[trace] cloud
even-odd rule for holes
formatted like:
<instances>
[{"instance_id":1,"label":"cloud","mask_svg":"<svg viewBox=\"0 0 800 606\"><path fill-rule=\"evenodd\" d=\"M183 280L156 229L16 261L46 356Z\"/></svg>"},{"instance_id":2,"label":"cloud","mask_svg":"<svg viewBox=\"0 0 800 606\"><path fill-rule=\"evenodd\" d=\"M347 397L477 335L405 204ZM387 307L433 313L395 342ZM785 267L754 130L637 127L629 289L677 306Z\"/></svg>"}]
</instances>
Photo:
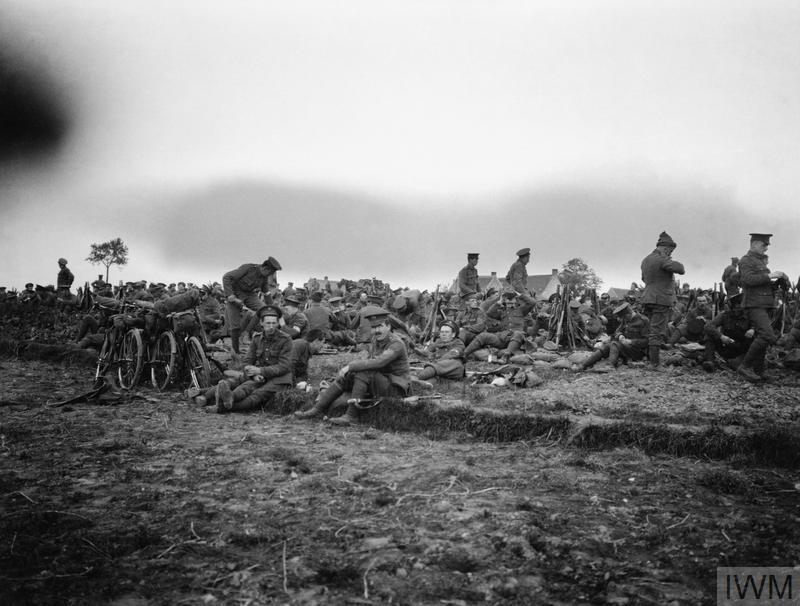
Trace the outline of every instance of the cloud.
<instances>
[{"instance_id":1,"label":"cloud","mask_svg":"<svg viewBox=\"0 0 800 606\"><path fill-rule=\"evenodd\" d=\"M517 249L528 245L535 251L528 273L548 273L574 257L583 257L608 286L623 286L640 279L639 263L653 248L660 232L665 230L679 243L674 256L687 267L686 281L711 287L732 255L742 255L748 247L747 232L766 230L781 234L775 242L784 255L792 249L791 229L799 226L785 217L765 218L752 211L736 209L733 193L695 183L649 183L634 179L601 182L554 185L500 196L489 202L465 201L444 205L412 198L398 201L340 190L254 181L230 181L189 189L138 194L122 222L129 238L137 239L158 266L205 269L210 279L244 262L259 262L271 254L280 260L289 279L304 280L311 276L355 279L374 276L393 283L427 288L453 277L464 263L466 253L475 250L481 253L480 272L505 275ZM110 212L119 226L119 204Z\"/></svg>"}]
</instances>

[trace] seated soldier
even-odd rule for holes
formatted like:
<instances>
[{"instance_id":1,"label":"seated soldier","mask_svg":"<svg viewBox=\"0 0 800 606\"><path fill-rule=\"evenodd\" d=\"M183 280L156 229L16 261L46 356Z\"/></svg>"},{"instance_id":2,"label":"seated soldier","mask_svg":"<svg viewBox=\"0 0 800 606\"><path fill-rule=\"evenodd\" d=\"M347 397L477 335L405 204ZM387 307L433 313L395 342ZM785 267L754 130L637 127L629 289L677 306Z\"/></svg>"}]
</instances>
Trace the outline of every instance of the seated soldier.
<instances>
[{"instance_id":1,"label":"seated soldier","mask_svg":"<svg viewBox=\"0 0 800 606\"><path fill-rule=\"evenodd\" d=\"M262 331L254 335L245 358L246 364L239 378L224 379L201 395L195 397L195 401L202 406L212 403L212 397L219 413L257 410L271 402L276 393L292 388L291 351L291 339L279 329L279 323L282 313L279 307L271 305L259 309Z\"/></svg>"},{"instance_id":2,"label":"seated soldier","mask_svg":"<svg viewBox=\"0 0 800 606\"><path fill-rule=\"evenodd\" d=\"M343 416L329 420L332 424L345 425L357 421L359 401L369 398L394 397L401 398L407 395L410 384L410 373L406 347L402 339L393 333L388 311L376 306L367 306L362 311L362 316L369 324L373 335L368 350L368 359L357 359L340 369L336 378L327 389L320 393L314 406L309 410L295 412L296 416L303 418L311 417L325 413L333 402L346 391L352 391L346 412Z\"/></svg>"},{"instance_id":3,"label":"seated soldier","mask_svg":"<svg viewBox=\"0 0 800 606\"><path fill-rule=\"evenodd\" d=\"M294 296L284 298L283 317L283 330L292 340L292 365L294 378L296 382L306 381L308 377L308 365L312 352L307 338L309 330L309 322L304 312L300 311L301 302Z\"/></svg>"},{"instance_id":4,"label":"seated soldier","mask_svg":"<svg viewBox=\"0 0 800 606\"><path fill-rule=\"evenodd\" d=\"M512 289L507 289L500 298L486 312L487 319L485 331L476 336L466 348L464 354L465 360L476 351L488 347L494 347L500 349L498 353L500 360L504 362L520 350L525 342L528 325L531 320L530 311L535 307L519 296L517 292Z\"/></svg>"},{"instance_id":5,"label":"seated soldier","mask_svg":"<svg viewBox=\"0 0 800 606\"><path fill-rule=\"evenodd\" d=\"M644 359L647 355L648 347L649 320L643 315L636 312L627 301L614 308L613 314L618 323L618 327L611 341L603 344L597 349L580 365L579 370L586 370L602 359L608 357L611 368L616 368L620 362L637 361Z\"/></svg>"},{"instance_id":6,"label":"seated soldier","mask_svg":"<svg viewBox=\"0 0 800 606\"><path fill-rule=\"evenodd\" d=\"M699 294L694 303L683 315L676 327L676 330L672 331L668 340L668 344L673 345L679 342L703 342L705 338L704 328L707 323L712 320L713 315L713 311L710 305L710 300L708 296L704 294Z\"/></svg>"},{"instance_id":7,"label":"seated soldier","mask_svg":"<svg viewBox=\"0 0 800 606\"><path fill-rule=\"evenodd\" d=\"M460 327L458 338L467 346L479 334L486 330L486 313L480 307L479 295L476 292L465 296L466 307L457 314L455 323Z\"/></svg>"},{"instance_id":8,"label":"seated soldier","mask_svg":"<svg viewBox=\"0 0 800 606\"><path fill-rule=\"evenodd\" d=\"M465 376L464 355L465 344L456 336L456 326L453 322L444 321L439 329L439 338L425 348L414 348L414 352L425 359L422 370L411 377L431 389L433 387L427 380L436 377L454 380L460 380Z\"/></svg>"},{"instance_id":9,"label":"seated soldier","mask_svg":"<svg viewBox=\"0 0 800 606\"><path fill-rule=\"evenodd\" d=\"M727 308L703 326L705 335L702 367L711 373L716 369L715 354L719 354L734 369L738 367L753 340L754 332L745 310L741 308L742 292L727 297L725 304Z\"/></svg>"}]
</instances>

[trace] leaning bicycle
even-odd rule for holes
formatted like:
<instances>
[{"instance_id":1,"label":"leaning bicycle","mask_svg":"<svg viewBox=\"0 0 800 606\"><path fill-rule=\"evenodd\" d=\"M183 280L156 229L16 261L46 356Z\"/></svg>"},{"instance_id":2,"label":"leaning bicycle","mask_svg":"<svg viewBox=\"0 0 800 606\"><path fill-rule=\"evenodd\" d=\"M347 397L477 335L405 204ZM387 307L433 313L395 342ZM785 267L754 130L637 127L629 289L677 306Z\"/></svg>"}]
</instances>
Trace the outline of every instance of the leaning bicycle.
<instances>
[{"instance_id":1,"label":"leaning bicycle","mask_svg":"<svg viewBox=\"0 0 800 606\"><path fill-rule=\"evenodd\" d=\"M106 331L96 365L95 378L95 383L100 382L105 375L116 370L120 387L124 389L130 389L137 385L141 377L145 362L145 349L142 336L141 319L126 312L128 308L135 308L135 306L120 301L119 308L120 313L111 317L112 325Z\"/></svg>"},{"instance_id":2,"label":"leaning bicycle","mask_svg":"<svg viewBox=\"0 0 800 606\"><path fill-rule=\"evenodd\" d=\"M168 313L164 317L170 327L161 331L151 346L149 363L152 385L162 391L172 384L176 384L203 389L211 386L211 370L204 344L205 339L199 314L196 308L192 310Z\"/></svg>"}]
</instances>

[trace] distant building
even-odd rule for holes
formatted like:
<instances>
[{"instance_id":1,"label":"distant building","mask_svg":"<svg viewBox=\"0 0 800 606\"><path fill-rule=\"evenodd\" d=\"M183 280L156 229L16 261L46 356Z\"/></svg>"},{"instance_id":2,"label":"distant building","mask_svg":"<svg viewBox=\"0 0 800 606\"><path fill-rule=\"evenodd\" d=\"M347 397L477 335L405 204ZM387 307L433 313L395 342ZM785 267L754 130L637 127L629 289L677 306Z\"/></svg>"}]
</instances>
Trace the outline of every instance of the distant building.
<instances>
[{"instance_id":1,"label":"distant building","mask_svg":"<svg viewBox=\"0 0 800 606\"><path fill-rule=\"evenodd\" d=\"M624 301L627 296L628 296L630 289L626 288L615 288L609 288L607 292L609 296L610 300Z\"/></svg>"}]
</instances>

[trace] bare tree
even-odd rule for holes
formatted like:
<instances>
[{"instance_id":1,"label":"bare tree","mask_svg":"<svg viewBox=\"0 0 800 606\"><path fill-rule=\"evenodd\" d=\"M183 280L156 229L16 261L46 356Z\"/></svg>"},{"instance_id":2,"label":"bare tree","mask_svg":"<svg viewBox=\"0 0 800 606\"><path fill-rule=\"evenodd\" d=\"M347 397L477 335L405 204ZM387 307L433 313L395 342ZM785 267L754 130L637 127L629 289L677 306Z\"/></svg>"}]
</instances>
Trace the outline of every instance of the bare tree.
<instances>
[{"instance_id":1,"label":"bare tree","mask_svg":"<svg viewBox=\"0 0 800 606\"><path fill-rule=\"evenodd\" d=\"M109 270L111 265L125 265L128 261L128 248L121 238L116 238L109 241L98 244L92 242L90 253L86 260L93 264L103 264L106 268L106 282L108 282L109 276Z\"/></svg>"}]
</instances>

